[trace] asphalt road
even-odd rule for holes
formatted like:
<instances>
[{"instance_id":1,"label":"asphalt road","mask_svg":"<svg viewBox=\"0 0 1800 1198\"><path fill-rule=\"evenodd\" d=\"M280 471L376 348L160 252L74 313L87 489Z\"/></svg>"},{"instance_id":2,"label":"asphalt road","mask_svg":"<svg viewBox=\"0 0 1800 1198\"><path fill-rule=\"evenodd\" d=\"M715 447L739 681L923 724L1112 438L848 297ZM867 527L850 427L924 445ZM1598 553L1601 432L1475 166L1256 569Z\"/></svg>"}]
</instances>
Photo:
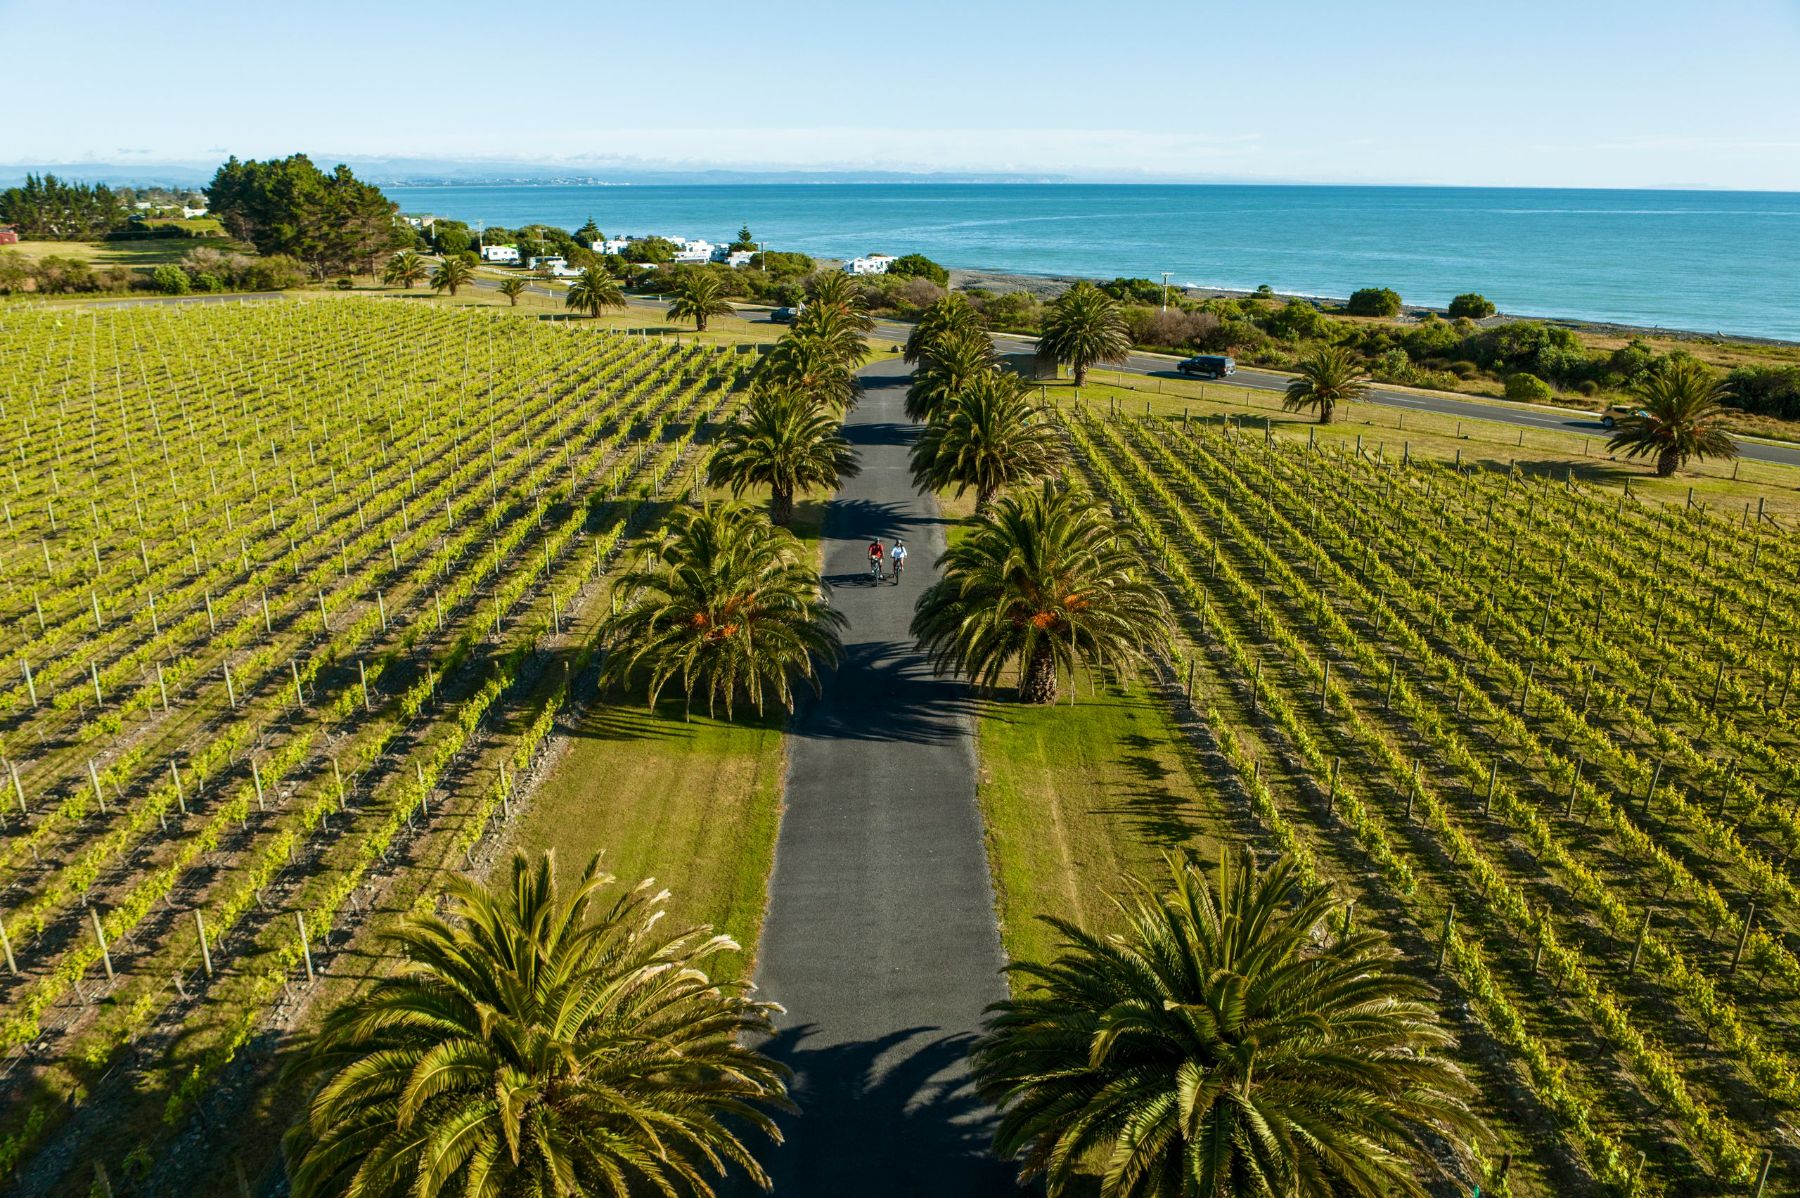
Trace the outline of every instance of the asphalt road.
<instances>
[{"instance_id":1,"label":"asphalt road","mask_svg":"<svg viewBox=\"0 0 1800 1198\"><path fill-rule=\"evenodd\" d=\"M1005 996L994 902L977 803L972 706L965 684L932 676L908 629L915 600L934 579L946 532L933 499L913 491L906 460L915 429L901 416L906 367L890 358L863 371L868 393L845 425L863 468L827 507L824 530L825 567L835 605L848 619L845 662L825 679L822 696L799 710L791 730L786 797L756 975L760 993L787 1008L767 1049L792 1068L800 1116L783 1120L786 1143L768 1156L776 1193L795 1198L993 1198L1012 1192L1011 1170L990 1156L991 1113L970 1093L966 1057L987 1005ZM912 552L901 584L876 586L868 576L865 546L875 536L890 544L899 534Z\"/></svg>"}]
</instances>

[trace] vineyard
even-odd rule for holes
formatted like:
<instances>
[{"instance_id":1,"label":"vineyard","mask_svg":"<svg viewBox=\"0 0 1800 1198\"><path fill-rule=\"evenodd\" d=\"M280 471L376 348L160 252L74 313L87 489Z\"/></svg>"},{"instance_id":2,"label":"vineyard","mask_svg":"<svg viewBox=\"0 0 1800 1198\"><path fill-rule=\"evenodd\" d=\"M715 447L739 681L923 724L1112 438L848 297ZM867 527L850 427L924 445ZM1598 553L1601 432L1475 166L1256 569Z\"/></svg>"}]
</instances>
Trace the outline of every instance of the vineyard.
<instances>
[{"instance_id":1,"label":"vineyard","mask_svg":"<svg viewBox=\"0 0 1800 1198\"><path fill-rule=\"evenodd\" d=\"M1167 661L1168 683L1203 718L1272 849L1289 849L1345 899L1344 921L1374 921L1440 984L1508 1150L1548 1193L1742 1193L1800 1175L1790 1117L1800 1093L1800 939L1793 934L1800 901L1788 862L1800 840L1800 693L1800 548L1784 530L1624 499L1550 478L1333 450L1230 424L1105 414L1077 406L1062 418L1091 485L1141 543L1180 611L1187 641Z\"/></svg>"},{"instance_id":2,"label":"vineyard","mask_svg":"<svg viewBox=\"0 0 1800 1198\"><path fill-rule=\"evenodd\" d=\"M727 350L630 338L523 317L376 300L135 309L100 313L11 311L0 317L0 412L4 533L0 535L0 767L6 807L0 838L0 1046L7 1101L0 1123L0 1175L86 1191L92 1168L33 1158L107 1092L128 1088L149 1143L222 1116L207 1100L219 1077L301 985L329 969L386 879L464 865L512 810L512 795L584 667L612 565L627 541L654 526L668 493L691 479L693 439L727 408L752 359Z\"/></svg>"}]
</instances>

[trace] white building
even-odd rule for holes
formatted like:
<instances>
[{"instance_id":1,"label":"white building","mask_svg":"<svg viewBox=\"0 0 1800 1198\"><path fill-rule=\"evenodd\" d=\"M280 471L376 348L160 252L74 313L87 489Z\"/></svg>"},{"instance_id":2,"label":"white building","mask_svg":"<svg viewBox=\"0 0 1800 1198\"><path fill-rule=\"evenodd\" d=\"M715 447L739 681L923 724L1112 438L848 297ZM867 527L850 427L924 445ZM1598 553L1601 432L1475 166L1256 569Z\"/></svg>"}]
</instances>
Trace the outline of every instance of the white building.
<instances>
[{"instance_id":1,"label":"white building","mask_svg":"<svg viewBox=\"0 0 1800 1198\"><path fill-rule=\"evenodd\" d=\"M516 264L520 263L520 252L516 246L510 245L483 245L480 250L482 260L492 263Z\"/></svg>"},{"instance_id":2,"label":"white building","mask_svg":"<svg viewBox=\"0 0 1800 1198\"><path fill-rule=\"evenodd\" d=\"M894 256L882 254L872 254L867 256L852 259L844 263L842 270L850 275L862 275L885 274L892 263L896 260Z\"/></svg>"},{"instance_id":3,"label":"white building","mask_svg":"<svg viewBox=\"0 0 1800 1198\"><path fill-rule=\"evenodd\" d=\"M673 262L677 264L697 264L710 262L713 258L716 247L711 243L701 239L669 238L676 246Z\"/></svg>"},{"instance_id":4,"label":"white building","mask_svg":"<svg viewBox=\"0 0 1800 1198\"><path fill-rule=\"evenodd\" d=\"M724 262L728 267L737 268L749 266L757 254L755 250L728 250L715 255L715 259Z\"/></svg>"},{"instance_id":5,"label":"white building","mask_svg":"<svg viewBox=\"0 0 1800 1198\"><path fill-rule=\"evenodd\" d=\"M533 256L527 262L527 268L534 271L549 271L553 273L560 267L567 267L567 260L561 256Z\"/></svg>"},{"instance_id":6,"label":"white building","mask_svg":"<svg viewBox=\"0 0 1800 1198\"><path fill-rule=\"evenodd\" d=\"M590 243L590 248L593 252L604 255L622 255L634 239L628 238L612 238Z\"/></svg>"},{"instance_id":7,"label":"white building","mask_svg":"<svg viewBox=\"0 0 1800 1198\"><path fill-rule=\"evenodd\" d=\"M198 207L184 205L182 209L183 219L194 219L206 216L209 210L204 204Z\"/></svg>"}]
</instances>

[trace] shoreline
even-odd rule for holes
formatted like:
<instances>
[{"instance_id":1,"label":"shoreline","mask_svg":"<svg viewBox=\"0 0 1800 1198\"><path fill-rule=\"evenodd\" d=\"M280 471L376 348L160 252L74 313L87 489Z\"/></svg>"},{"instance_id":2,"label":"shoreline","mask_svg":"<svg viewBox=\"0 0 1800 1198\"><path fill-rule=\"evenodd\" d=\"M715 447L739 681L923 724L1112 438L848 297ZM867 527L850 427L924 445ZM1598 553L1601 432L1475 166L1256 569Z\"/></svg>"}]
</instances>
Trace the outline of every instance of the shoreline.
<instances>
[{"instance_id":1,"label":"shoreline","mask_svg":"<svg viewBox=\"0 0 1800 1198\"><path fill-rule=\"evenodd\" d=\"M1785 348L1800 348L1800 340L1716 331L1712 332L1565 317L1500 312L1475 322L1484 328L1525 321L1533 321L1599 336L1657 338L1673 340L1755 345ZM1102 284L1118 276L1031 273L948 266L951 290L963 290L971 286L999 292L1027 291L1040 300L1048 299L1079 280ZM1193 285L1185 286L1171 282L1170 291L1192 299L1256 297L1256 290ZM1273 298L1280 301L1295 299L1317 304L1344 304L1348 298L1276 291ZM1415 321L1428 312L1448 320L1446 309L1424 305L1404 304L1398 321Z\"/></svg>"}]
</instances>

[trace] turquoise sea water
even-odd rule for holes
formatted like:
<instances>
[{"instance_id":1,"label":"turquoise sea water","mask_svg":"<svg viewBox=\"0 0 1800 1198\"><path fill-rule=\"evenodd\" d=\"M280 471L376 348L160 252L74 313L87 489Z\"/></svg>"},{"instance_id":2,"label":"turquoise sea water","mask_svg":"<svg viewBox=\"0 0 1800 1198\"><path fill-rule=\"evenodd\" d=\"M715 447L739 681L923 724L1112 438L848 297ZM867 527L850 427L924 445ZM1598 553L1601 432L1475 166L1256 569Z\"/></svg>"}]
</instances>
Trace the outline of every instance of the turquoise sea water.
<instances>
[{"instance_id":1,"label":"turquoise sea water","mask_svg":"<svg viewBox=\"0 0 1800 1198\"><path fill-rule=\"evenodd\" d=\"M1283 292L1341 297L1362 286L1392 286L1409 302L1441 306L1460 291L1480 291L1508 312L1800 340L1800 193L1778 193L1272 186L800 184L656 186L470 185L385 188L404 210L510 227L536 221L574 229L591 216L608 235L662 233L726 241L745 223L772 248L840 258L871 252L922 253L946 265L1042 275L1139 276L1197 285L1247 289L1266 283Z\"/></svg>"}]
</instances>

